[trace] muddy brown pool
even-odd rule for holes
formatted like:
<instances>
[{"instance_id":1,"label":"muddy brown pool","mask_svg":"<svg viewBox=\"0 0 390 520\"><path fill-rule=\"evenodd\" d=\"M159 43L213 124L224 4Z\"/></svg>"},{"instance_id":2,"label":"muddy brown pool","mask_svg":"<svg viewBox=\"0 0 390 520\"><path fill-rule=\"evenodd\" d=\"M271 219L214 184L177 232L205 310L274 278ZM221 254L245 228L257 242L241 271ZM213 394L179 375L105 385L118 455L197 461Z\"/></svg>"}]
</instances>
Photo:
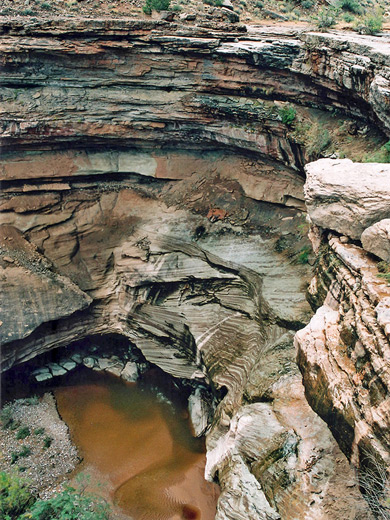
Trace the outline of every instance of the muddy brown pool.
<instances>
[{"instance_id":1,"label":"muddy brown pool","mask_svg":"<svg viewBox=\"0 0 390 520\"><path fill-rule=\"evenodd\" d=\"M115 504L126 517L136 520L178 520L182 519L211 520L215 517L218 487L204 480L205 450L203 441L192 436L188 418L183 408L157 399L156 392L133 383L126 383L112 376L86 371L71 382L54 390L60 414L69 427L71 435L83 459L82 470L91 475L96 490Z\"/></svg>"}]
</instances>

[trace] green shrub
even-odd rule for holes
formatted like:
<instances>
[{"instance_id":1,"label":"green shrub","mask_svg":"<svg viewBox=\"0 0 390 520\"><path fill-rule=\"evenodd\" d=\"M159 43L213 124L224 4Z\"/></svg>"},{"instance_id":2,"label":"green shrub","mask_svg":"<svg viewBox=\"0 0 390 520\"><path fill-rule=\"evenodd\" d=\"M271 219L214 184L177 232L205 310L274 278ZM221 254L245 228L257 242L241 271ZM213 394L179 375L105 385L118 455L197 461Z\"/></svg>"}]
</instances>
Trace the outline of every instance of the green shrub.
<instances>
[{"instance_id":1,"label":"green shrub","mask_svg":"<svg viewBox=\"0 0 390 520\"><path fill-rule=\"evenodd\" d=\"M24 513L26 509L33 505L35 498L28 489L27 482L21 479L16 474L10 473L0 472L0 518L7 520L14 520L18 519L20 515Z\"/></svg>"},{"instance_id":2,"label":"green shrub","mask_svg":"<svg viewBox=\"0 0 390 520\"><path fill-rule=\"evenodd\" d=\"M307 134L307 138L306 147L308 155L312 158L319 158L324 151L328 148L331 143L331 137L329 131L325 128L321 128L319 124L315 122Z\"/></svg>"},{"instance_id":3,"label":"green shrub","mask_svg":"<svg viewBox=\"0 0 390 520\"><path fill-rule=\"evenodd\" d=\"M390 163L390 141L389 141L386 143L378 149L365 155L363 159L363 162L389 163Z\"/></svg>"},{"instance_id":4,"label":"green shrub","mask_svg":"<svg viewBox=\"0 0 390 520\"><path fill-rule=\"evenodd\" d=\"M300 5L303 9L310 9L314 7L315 3L313 0L303 0Z\"/></svg>"},{"instance_id":5,"label":"green shrub","mask_svg":"<svg viewBox=\"0 0 390 520\"><path fill-rule=\"evenodd\" d=\"M385 261L381 261L377 263L377 268L379 272L378 277L384 279L389 285L390 283L390 264Z\"/></svg>"},{"instance_id":6,"label":"green shrub","mask_svg":"<svg viewBox=\"0 0 390 520\"><path fill-rule=\"evenodd\" d=\"M109 520L109 508L105 502L99 497L79 492L69 486L61 493L47 500L36 500L36 497L29 491L27 481L21 478L16 473L10 473L0 472L0 516L1 520Z\"/></svg>"},{"instance_id":7,"label":"green shrub","mask_svg":"<svg viewBox=\"0 0 390 520\"><path fill-rule=\"evenodd\" d=\"M48 437L45 437L43 445L44 449L48 449L51 445L53 440L51 437L47 436Z\"/></svg>"},{"instance_id":8,"label":"green shrub","mask_svg":"<svg viewBox=\"0 0 390 520\"><path fill-rule=\"evenodd\" d=\"M305 246L297 253L295 261L299 264L307 264L309 261L309 257L312 251L312 248L309 246Z\"/></svg>"},{"instance_id":9,"label":"green shrub","mask_svg":"<svg viewBox=\"0 0 390 520\"><path fill-rule=\"evenodd\" d=\"M146 0L146 1L142 9L145 14L150 15L152 12L154 10L158 12L169 9L170 1L171 0Z\"/></svg>"},{"instance_id":10,"label":"green shrub","mask_svg":"<svg viewBox=\"0 0 390 520\"><path fill-rule=\"evenodd\" d=\"M1 423L3 428L6 429L16 429L12 427L15 425L15 421L13 417L13 410L11 405L5 405L1 411L0 416Z\"/></svg>"},{"instance_id":11,"label":"green shrub","mask_svg":"<svg viewBox=\"0 0 390 520\"><path fill-rule=\"evenodd\" d=\"M281 108L280 108L278 112L279 112L279 116L281 117L282 122L288 126L290 126L296 118L296 111L294 107L290 106L285 106Z\"/></svg>"},{"instance_id":12,"label":"green shrub","mask_svg":"<svg viewBox=\"0 0 390 520\"><path fill-rule=\"evenodd\" d=\"M221 1L223 0L203 0L204 3L211 6L218 7L222 7L223 2ZM242 8L238 8L239 10Z\"/></svg>"},{"instance_id":13,"label":"green shrub","mask_svg":"<svg viewBox=\"0 0 390 520\"><path fill-rule=\"evenodd\" d=\"M20 440L20 439L24 439L30 435L31 433L29 427L23 427L19 429L17 433L16 438Z\"/></svg>"},{"instance_id":14,"label":"green shrub","mask_svg":"<svg viewBox=\"0 0 390 520\"><path fill-rule=\"evenodd\" d=\"M27 8L21 11L22 16L23 15L26 16L30 16L34 14L34 12L31 8Z\"/></svg>"},{"instance_id":15,"label":"green shrub","mask_svg":"<svg viewBox=\"0 0 390 520\"><path fill-rule=\"evenodd\" d=\"M177 4L174 4L171 8L171 10L175 12L179 12L182 11L183 8L181 8L183 7Z\"/></svg>"},{"instance_id":16,"label":"green shrub","mask_svg":"<svg viewBox=\"0 0 390 520\"><path fill-rule=\"evenodd\" d=\"M43 435L45 431L45 429L43 428L37 428L39 429L35 429L33 433L35 434L33 435Z\"/></svg>"},{"instance_id":17,"label":"green shrub","mask_svg":"<svg viewBox=\"0 0 390 520\"><path fill-rule=\"evenodd\" d=\"M354 16L350 13L345 13L343 17L343 20L347 23L349 23L353 21L354 20Z\"/></svg>"},{"instance_id":18,"label":"green shrub","mask_svg":"<svg viewBox=\"0 0 390 520\"><path fill-rule=\"evenodd\" d=\"M382 31L383 23L383 16L379 13L371 13L366 16L355 26L355 30L361 34L375 35Z\"/></svg>"},{"instance_id":19,"label":"green shrub","mask_svg":"<svg viewBox=\"0 0 390 520\"><path fill-rule=\"evenodd\" d=\"M11 464L12 464L16 463L19 458L19 452L17 452L13 451L12 453L11 451Z\"/></svg>"},{"instance_id":20,"label":"green shrub","mask_svg":"<svg viewBox=\"0 0 390 520\"><path fill-rule=\"evenodd\" d=\"M264 2L259 0L257 0L255 3L255 8L262 9L264 6Z\"/></svg>"},{"instance_id":21,"label":"green shrub","mask_svg":"<svg viewBox=\"0 0 390 520\"><path fill-rule=\"evenodd\" d=\"M314 19L316 25L321 31L325 31L330 28L336 25L337 22L338 10L333 8L322 8Z\"/></svg>"},{"instance_id":22,"label":"green shrub","mask_svg":"<svg viewBox=\"0 0 390 520\"><path fill-rule=\"evenodd\" d=\"M390 163L390 140L382 146L382 149L385 153Z\"/></svg>"},{"instance_id":23,"label":"green shrub","mask_svg":"<svg viewBox=\"0 0 390 520\"><path fill-rule=\"evenodd\" d=\"M25 445L24 445L20 451L19 453L19 457L26 457L30 455L31 455L32 451L31 448Z\"/></svg>"},{"instance_id":24,"label":"green shrub","mask_svg":"<svg viewBox=\"0 0 390 520\"><path fill-rule=\"evenodd\" d=\"M108 520L109 516L109 509L102 499L94 496L76 492L76 490L68 486L63 492L45 501L40 499L31 507L30 511L21 517L20 520L75 520Z\"/></svg>"},{"instance_id":25,"label":"green shrub","mask_svg":"<svg viewBox=\"0 0 390 520\"><path fill-rule=\"evenodd\" d=\"M39 403L39 397L35 395L35 396L30 397L25 399L25 403L28 405L32 406L33 405L38 405Z\"/></svg>"},{"instance_id":26,"label":"green shrub","mask_svg":"<svg viewBox=\"0 0 390 520\"><path fill-rule=\"evenodd\" d=\"M31 448L25 445L24 445L20 451L16 452L11 452L11 464L14 464L20 458L29 456L32 452Z\"/></svg>"},{"instance_id":27,"label":"green shrub","mask_svg":"<svg viewBox=\"0 0 390 520\"><path fill-rule=\"evenodd\" d=\"M341 9L345 11L349 11L351 13L357 14L361 14L362 12L361 6L359 4L356 0L339 0L339 4L338 5Z\"/></svg>"}]
</instances>

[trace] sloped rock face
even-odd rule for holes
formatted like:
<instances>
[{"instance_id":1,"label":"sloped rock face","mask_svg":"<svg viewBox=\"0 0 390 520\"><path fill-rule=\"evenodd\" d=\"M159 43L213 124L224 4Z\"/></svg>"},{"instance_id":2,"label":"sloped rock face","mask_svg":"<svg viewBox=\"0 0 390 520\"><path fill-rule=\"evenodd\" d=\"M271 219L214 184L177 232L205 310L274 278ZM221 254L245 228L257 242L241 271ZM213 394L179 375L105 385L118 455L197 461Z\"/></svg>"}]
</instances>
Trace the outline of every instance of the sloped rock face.
<instances>
[{"instance_id":1,"label":"sloped rock face","mask_svg":"<svg viewBox=\"0 0 390 520\"><path fill-rule=\"evenodd\" d=\"M327 220L328 230L312 225L312 240L317 252L318 262L316 277L311 283L310 290L313 300L321 305L307 327L296 334L295 341L298 351L298 361L302 371L307 396L312 406L329 425L342 448L356 463L367 464L367 455L373 455L386 467L389 463L389 400L390 316L388 310L390 287L380 268L379 259L352 242L350 238L356 238L356 225L346 225L341 217L333 221ZM336 175L343 176L355 166L349 163L345 166L344 161L319 161L308 166L308 180L305 188L310 198L309 217L318 222L315 208L311 210L311 201L326 191L330 204L337 204L338 189L330 190L326 180L326 165L331 180ZM362 189L360 215L371 215L365 225L370 225L375 218L371 208L377 207L378 224L374 223L368 230L380 226L382 213L386 213L390 190L389 169L386 165L373 165L373 171L379 172L375 180L382 179L383 196L382 203L377 206L377 197L373 194L365 200L366 191L375 187L366 165L356 165L355 172L359 172ZM318 168L323 171L325 183L318 182L315 172ZM355 223L361 231L363 219L357 216ZM345 234L340 237L328 229L332 227ZM381 247L377 256L381 256ZM346 180L348 186L348 174Z\"/></svg>"},{"instance_id":2,"label":"sloped rock face","mask_svg":"<svg viewBox=\"0 0 390 520\"><path fill-rule=\"evenodd\" d=\"M386 127L389 55L385 47L374 53L372 38L353 38L346 44L337 36L238 28L227 33L205 28L182 27L160 22L68 20L61 24L10 21L1 25L2 73L2 230L6 247L0 251L5 284L14 299L21 297L13 288L13 269L24 269L23 258L11 255L8 246L17 235L20 246L34 252L29 265L41 264L25 284L34 302L45 287L46 298L23 318L28 326L3 339L2 360L4 370L44 352L93 336L122 335L147 359L172 376L213 388L220 401L207 433L208 477L219 479L222 490L216 518L293 518L322 519L347 518L354 503L356 519L369 517L359 497L354 474L326 427L307 405L294 357L293 334L310 320L311 310L305 297L309 266L290 264L308 244L300 230L305 223L302 167L309 154L283 123L277 103L289 100L324 111L333 106L362 124ZM195 412L197 398L194 390L192 410L199 418L199 432L204 430L203 411ZM377 319L386 319L386 309L382 306ZM22 315L27 298L17 312Z\"/></svg>"}]
</instances>

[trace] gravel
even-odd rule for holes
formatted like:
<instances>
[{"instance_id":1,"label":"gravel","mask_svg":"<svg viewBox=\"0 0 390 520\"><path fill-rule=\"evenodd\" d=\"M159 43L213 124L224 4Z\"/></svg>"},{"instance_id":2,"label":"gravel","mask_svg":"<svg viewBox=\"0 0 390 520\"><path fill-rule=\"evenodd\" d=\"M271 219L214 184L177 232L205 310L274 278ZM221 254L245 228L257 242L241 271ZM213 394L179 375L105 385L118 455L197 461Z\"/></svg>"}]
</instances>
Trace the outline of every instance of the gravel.
<instances>
[{"instance_id":1,"label":"gravel","mask_svg":"<svg viewBox=\"0 0 390 520\"><path fill-rule=\"evenodd\" d=\"M53 394L47 393L40 399L19 399L8 405L13 421L11 428L4 428L4 406L2 416L2 425L0 429L0 471L16 470L31 483L31 490L36 493L42 498L48 498L62 489L69 473L73 471L80 461L77 451L70 438L68 428L59 416ZM17 438L21 428L26 428L27 426L31 433L21 440ZM31 454L23 455L17 455L27 451L31 450Z\"/></svg>"}]
</instances>

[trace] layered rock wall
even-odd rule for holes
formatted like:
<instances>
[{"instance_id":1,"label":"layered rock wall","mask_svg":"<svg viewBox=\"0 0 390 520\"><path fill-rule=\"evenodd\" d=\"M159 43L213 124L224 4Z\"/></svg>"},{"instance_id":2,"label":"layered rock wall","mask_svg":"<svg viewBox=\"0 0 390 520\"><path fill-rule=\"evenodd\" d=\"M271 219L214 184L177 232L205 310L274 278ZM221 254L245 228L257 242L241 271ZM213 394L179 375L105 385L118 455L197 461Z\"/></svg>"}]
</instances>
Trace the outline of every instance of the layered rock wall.
<instances>
[{"instance_id":1,"label":"layered rock wall","mask_svg":"<svg viewBox=\"0 0 390 520\"><path fill-rule=\"evenodd\" d=\"M295 340L298 351L298 359L309 401L318 414L326 420L343 449L356 462L367 463L368 455L374 454L386 467L389 463L390 440L389 436L390 330L390 290L387 265L380 258L388 259L382 247L375 247L375 229L383 225L383 217L390 216L390 168L383 164L354 164L347 160L337 161L323 159L307 166L308 177L305 188L309 216L312 222L312 241L317 254L316 276L312 281L309 289L313 303L320 306L308 326L296 334ZM364 249L365 239L369 232L371 236L369 251ZM383 239L382 232L378 231L379 244Z\"/></svg>"},{"instance_id":2,"label":"layered rock wall","mask_svg":"<svg viewBox=\"0 0 390 520\"><path fill-rule=\"evenodd\" d=\"M312 154L281 116L286 103L325 115L333 108L360 128L387 128L389 107L389 50L368 37L352 37L346 43L341 36L236 26L228 31L155 22L103 20L20 22L14 20L1 24L2 123L1 146L2 215L1 276L9 295L4 300L2 359L3 370L91 336L120 334L149 361L173 376L212 387L221 400L208 433L208 478L218 479L222 489L217 518L344 518L352 503L337 498L351 495L357 517L367 518L352 471L323 422L308 408L294 359L293 334L310 320L311 311L304 295L310 267L297 261L306 250L302 166ZM24 284L15 290L15 274Z\"/></svg>"}]
</instances>

